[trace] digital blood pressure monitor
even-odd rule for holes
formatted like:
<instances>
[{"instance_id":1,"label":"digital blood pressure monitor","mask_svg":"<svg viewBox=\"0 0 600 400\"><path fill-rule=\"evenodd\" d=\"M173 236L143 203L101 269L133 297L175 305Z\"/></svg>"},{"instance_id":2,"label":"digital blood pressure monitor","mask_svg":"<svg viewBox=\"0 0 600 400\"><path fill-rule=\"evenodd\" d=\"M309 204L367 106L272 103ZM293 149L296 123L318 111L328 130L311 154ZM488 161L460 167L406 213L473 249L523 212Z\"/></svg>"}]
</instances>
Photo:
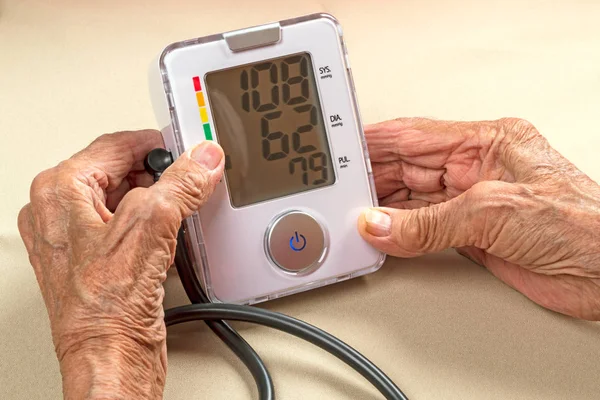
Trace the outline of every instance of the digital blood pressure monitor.
<instances>
[{"instance_id":1,"label":"digital blood pressure monitor","mask_svg":"<svg viewBox=\"0 0 600 400\"><path fill-rule=\"evenodd\" d=\"M339 23L330 15L318 14L172 44L164 49L151 68L151 85L155 110L167 150L175 157L202 140L216 140L223 148L226 156L224 177L209 200L198 213L184 221L185 241L189 256L206 292L213 302L252 304L330 284L376 271L384 262L384 255L371 247L358 235L357 222L362 209L378 205L346 50Z\"/></svg>"}]
</instances>

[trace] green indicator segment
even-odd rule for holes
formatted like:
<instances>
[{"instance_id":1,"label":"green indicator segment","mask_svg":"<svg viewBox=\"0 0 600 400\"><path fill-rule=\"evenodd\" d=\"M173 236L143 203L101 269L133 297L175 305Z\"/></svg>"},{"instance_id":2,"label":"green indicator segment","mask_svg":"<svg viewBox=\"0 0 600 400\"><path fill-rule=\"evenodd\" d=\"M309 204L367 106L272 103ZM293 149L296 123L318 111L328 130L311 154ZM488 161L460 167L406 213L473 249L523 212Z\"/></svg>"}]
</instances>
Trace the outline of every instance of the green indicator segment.
<instances>
[{"instance_id":1,"label":"green indicator segment","mask_svg":"<svg viewBox=\"0 0 600 400\"><path fill-rule=\"evenodd\" d=\"M207 140L213 140L212 134L211 130L210 125L209 123L204 123L206 124L203 124L205 136L206 141Z\"/></svg>"}]
</instances>

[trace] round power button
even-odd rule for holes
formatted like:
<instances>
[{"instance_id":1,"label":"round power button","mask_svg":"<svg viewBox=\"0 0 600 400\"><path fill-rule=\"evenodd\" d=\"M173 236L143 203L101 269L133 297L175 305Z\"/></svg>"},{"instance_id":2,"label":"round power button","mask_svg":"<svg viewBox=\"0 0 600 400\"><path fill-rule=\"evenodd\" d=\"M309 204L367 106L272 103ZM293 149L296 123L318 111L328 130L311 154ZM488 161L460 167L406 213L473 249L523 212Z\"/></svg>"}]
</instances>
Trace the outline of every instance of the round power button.
<instances>
[{"instance_id":1,"label":"round power button","mask_svg":"<svg viewBox=\"0 0 600 400\"><path fill-rule=\"evenodd\" d=\"M270 225L267 231L266 238L266 251L271 260L280 268L286 271L296 273L304 271L319 264L322 260L326 249L326 239L324 230L317 220L305 212L299 211L291 211L276 218Z\"/></svg>"}]
</instances>

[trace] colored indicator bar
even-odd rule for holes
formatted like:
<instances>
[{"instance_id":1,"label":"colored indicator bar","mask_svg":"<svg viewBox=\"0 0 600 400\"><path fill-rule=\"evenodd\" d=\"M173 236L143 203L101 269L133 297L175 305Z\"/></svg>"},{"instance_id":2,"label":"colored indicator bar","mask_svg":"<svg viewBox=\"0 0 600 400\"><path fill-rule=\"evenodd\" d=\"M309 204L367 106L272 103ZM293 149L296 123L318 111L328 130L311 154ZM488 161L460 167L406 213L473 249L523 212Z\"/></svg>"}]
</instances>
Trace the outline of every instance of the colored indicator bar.
<instances>
[{"instance_id":1,"label":"colored indicator bar","mask_svg":"<svg viewBox=\"0 0 600 400\"><path fill-rule=\"evenodd\" d=\"M202 91L200 80L198 76L192 78L193 80L194 87L196 94L197 103L199 108L200 116L201 121L203 125L203 128L206 140L213 140L212 132L210 126L208 118L207 110L205 106L205 100Z\"/></svg>"},{"instance_id":2,"label":"colored indicator bar","mask_svg":"<svg viewBox=\"0 0 600 400\"><path fill-rule=\"evenodd\" d=\"M213 140L212 134L211 130L210 125L209 123L205 123L203 126L205 135L205 139L208 140Z\"/></svg>"},{"instance_id":3,"label":"colored indicator bar","mask_svg":"<svg viewBox=\"0 0 600 400\"><path fill-rule=\"evenodd\" d=\"M201 91L201 86L200 81L198 76L194 77L193 76L193 80L195 91L197 92Z\"/></svg>"},{"instance_id":4,"label":"colored indicator bar","mask_svg":"<svg viewBox=\"0 0 600 400\"><path fill-rule=\"evenodd\" d=\"M196 96L198 105L200 107L204 107L205 105L204 97L202 92L196 92Z\"/></svg>"},{"instance_id":5,"label":"colored indicator bar","mask_svg":"<svg viewBox=\"0 0 600 400\"><path fill-rule=\"evenodd\" d=\"M208 118L207 111L205 107L201 107L200 110L200 115L202 123L206 123L208 122Z\"/></svg>"}]
</instances>

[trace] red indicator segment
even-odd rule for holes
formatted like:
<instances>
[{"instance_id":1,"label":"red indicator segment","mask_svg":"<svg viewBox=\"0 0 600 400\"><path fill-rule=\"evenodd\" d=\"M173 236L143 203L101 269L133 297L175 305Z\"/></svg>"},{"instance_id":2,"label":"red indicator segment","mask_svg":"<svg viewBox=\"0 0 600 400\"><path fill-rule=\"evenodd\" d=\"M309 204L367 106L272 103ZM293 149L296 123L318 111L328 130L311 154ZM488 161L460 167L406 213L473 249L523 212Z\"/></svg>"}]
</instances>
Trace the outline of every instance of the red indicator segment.
<instances>
[{"instance_id":1,"label":"red indicator segment","mask_svg":"<svg viewBox=\"0 0 600 400\"><path fill-rule=\"evenodd\" d=\"M197 92L201 91L201 86L200 81L198 76L194 77L193 76L193 80L195 91Z\"/></svg>"}]
</instances>

